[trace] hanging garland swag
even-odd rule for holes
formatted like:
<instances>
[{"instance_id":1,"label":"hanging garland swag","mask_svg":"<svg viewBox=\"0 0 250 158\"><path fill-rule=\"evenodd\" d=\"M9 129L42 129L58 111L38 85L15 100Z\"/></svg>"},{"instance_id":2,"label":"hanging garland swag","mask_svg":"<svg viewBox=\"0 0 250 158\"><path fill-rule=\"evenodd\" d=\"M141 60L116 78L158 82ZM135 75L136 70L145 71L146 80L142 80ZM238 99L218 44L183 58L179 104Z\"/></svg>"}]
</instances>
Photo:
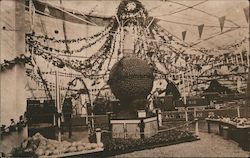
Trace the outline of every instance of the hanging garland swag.
<instances>
[{"instance_id":1,"label":"hanging garland swag","mask_svg":"<svg viewBox=\"0 0 250 158\"><path fill-rule=\"evenodd\" d=\"M0 73L13 68L15 65L22 65L27 64L31 62L31 58L30 56L28 57L22 54L20 56L15 58L12 60L3 60L5 61L1 64L0 65Z\"/></svg>"}]
</instances>

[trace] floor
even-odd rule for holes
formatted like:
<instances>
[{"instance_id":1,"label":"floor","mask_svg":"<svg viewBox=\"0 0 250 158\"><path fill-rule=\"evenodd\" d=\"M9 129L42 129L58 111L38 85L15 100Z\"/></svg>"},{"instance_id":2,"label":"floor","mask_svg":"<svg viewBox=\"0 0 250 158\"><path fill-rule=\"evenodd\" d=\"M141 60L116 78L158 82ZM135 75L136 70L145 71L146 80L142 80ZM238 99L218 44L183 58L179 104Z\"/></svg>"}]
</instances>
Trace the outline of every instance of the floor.
<instances>
[{"instance_id":1,"label":"floor","mask_svg":"<svg viewBox=\"0 0 250 158\"><path fill-rule=\"evenodd\" d=\"M240 148L239 148L237 143L231 140L227 140L215 133L218 133L218 127L216 126L211 126L211 131L213 132L212 134L208 134L206 125L204 122L200 122L199 125L200 133L200 137L201 139L197 141L184 143L176 145L174 145L163 147L147 150L140 151L116 156L114 156L118 158L127 157L250 157L250 152L244 151ZM68 132L65 132L62 136L62 140L73 141L77 141L81 140L85 142L88 142L88 137L87 139L88 134L87 130L83 130L85 131L74 131L70 140L68 137ZM191 131L192 127L190 127Z\"/></svg>"},{"instance_id":2,"label":"floor","mask_svg":"<svg viewBox=\"0 0 250 158\"><path fill-rule=\"evenodd\" d=\"M200 133L200 140L192 142L184 143L176 145L169 146L146 150L115 156L116 158L129 157L250 157L250 152L244 151L240 148L239 148L237 143L233 141L223 139L222 137L215 134L211 134L205 133L201 132L203 133Z\"/></svg>"}]
</instances>

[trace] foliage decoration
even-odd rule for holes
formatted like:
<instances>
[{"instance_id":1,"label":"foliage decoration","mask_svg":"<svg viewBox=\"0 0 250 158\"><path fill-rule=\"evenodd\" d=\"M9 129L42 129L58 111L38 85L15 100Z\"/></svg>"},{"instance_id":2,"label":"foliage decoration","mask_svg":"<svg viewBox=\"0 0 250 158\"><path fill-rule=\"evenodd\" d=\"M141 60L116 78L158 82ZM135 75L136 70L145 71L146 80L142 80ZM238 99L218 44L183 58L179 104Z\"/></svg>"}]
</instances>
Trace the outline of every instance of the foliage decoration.
<instances>
[{"instance_id":1,"label":"foliage decoration","mask_svg":"<svg viewBox=\"0 0 250 158\"><path fill-rule=\"evenodd\" d=\"M56 43L67 43L67 44L83 42L87 42L91 40L95 40L96 38L100 38L101 35L102 37L104 33L108 32L111 28L111 27L113 24L113 22L111 21L108 26L104 28L104 30L93 35L88 37L84 37L75 39L69 39L65 40L61 39L57 39L54 37L50 37L46 35L36 35L35 32L34 32L27 34L27 36L31 36L37 40L43 40L44 42L48 41Z\"/></svg>"},{"instance_id":2,"label":"foliage decoration","mask_svg":"<svg viewBox=\"0 0 250 158\"><path fill-rule=\"evenodd\" d=\"M136 0L122 0L120 4L117 11L117 16L120 21L124 24L123 26L135 25L139 25L141 26L145 25L145 22L148 16L148 14L146 10L140 1Z\"/></svg>"},{"instance_id":3,"label":"foliage decoration","mask_svg":"<svg viewBox=\"0 0 250 158\"><path fill-rule=\"evenodd\" d=\"M63 40L52 37L36 35L35 33L27 34L27 50L51 63L58 68L64 68L66 67L82 74L83 77L94 80L92 86L96 84L100 78L104 78L104 75L108 75L112 66L111 58L116 57L118 61L127 54L124 53L126 41L130 42L130 44L134 46L131 51L132 56L145 60L153 69L155 79L160 79L163 75L165 79L170 78L176 81L177 85L184 84L182 81L182 76L189 78L192 85L200 80L204 80L203 78L199 78L201 75L209 77L208 73L213 70L213 68L225 65L235 74L237 68L234 66L243 67L246 73L247 67L247 61L249 57L246 50L240 52L236 54L232 53L243 44L246 43L247 39L245 39L229 46L230 50L226 52L224 48L217 50L211 50L203 48L194 49L177 37L173 35L157 23L157 20L149 16L148 12L139 0L123 0L118 7L116 15L109 19L112 19L108 26L104 28L104 30L93 35L93 36L67 40ZM59 49L54 46L48 45L53 42L55 44L60 43L75 44L79 43L80 48L72 50L65 50ZM100 41L104 41L103 45L95 52L90 56L81 56L80 52L82 52L88 48L96 45ZM230 66L228 60L234 58L240 58L241 61ZM133 35L133 41L127 40L127 35ZM199 75L194 75L191 70L194 70ZM211 52L218 52L217 55L211 55ZM202 67L209 66L207 70ZM108 70L104 73L102 73L104 69ZM78 58L73 54L78 54ZM192 53L188 53L189 49ZM50 43L47 45L43 43Z\"/></svg>"},{"instance_id":4,"label":"foliage decoration","mask_svg":"<svg viewBox=\"0 0 250 158\"><path fill-rule=\"evenodd\" d=\"M31 57L28 57L22 54L20 56L15 58L12 60L3 60L5 61L1 64L0 65L0 72L3 72L7 70L11 69L16 65L22 65L27 64L31 62Z\"/></svg>"}]
</instances>

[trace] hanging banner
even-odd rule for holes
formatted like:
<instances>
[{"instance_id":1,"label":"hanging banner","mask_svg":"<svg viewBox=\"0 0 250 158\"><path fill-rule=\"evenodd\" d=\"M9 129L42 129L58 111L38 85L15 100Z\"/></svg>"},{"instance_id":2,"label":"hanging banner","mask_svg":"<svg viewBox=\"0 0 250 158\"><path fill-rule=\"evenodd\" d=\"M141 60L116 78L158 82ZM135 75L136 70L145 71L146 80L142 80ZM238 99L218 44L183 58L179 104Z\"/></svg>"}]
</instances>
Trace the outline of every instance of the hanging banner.
<instances>
[{"instance_id":1,"label":"hanging banner","mask_svg":"<svg viewBox=\"0 0 250 158\"><path fill-rule=\"evenodd\" d=\"M200 25L198 27L199 34L199 38L201 38L202 32L203 32L204 24Z\"/></svg>"},{"instance_id":2,"label":"hanging banner","mask_svg":"<svg viewBox=\"0 0 250 158\"><path fill-rule=\"evenodd\" d=\"M219 18L219 20L221 31L222 33L223 30L226 17L224 16L223 16Z\"/></svg>"},{"instance_id":3,"label":"hanging banner","mask_svg":"<svg viewBox=\"0 0 250 158\"><path fill-rule=\"evenodd\" d=\"M247 7L243 9L244 11L244 12L246 19L247 23L249 20L249 7Z\"/></svg>"},{"instance_id":4,"label":"hanging banner","mask_svg":"<svg viewBox=\"0 0 250 158\"><path fill-rule=\"evenodd\" d=\"M182 38L184 42L185 40L187 31L183 31L182 34Z\"/></svg>"}]
</instances>

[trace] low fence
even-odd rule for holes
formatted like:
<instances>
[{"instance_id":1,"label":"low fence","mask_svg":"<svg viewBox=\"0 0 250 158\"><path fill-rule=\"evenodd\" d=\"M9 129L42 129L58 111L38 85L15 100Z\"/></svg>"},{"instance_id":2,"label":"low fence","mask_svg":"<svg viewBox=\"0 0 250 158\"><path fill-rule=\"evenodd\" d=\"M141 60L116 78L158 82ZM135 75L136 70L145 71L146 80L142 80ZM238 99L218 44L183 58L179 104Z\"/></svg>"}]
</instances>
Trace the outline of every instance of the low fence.
<instances>
[{"instance_id":1,"label":"low fence","mask_svg":"<svg viewBox=\"0 0 250 158\"><path fill-rule=\"evenodd\" d=\"M208 117L209 113L212 113L216 115L228 117L237 117L239 112L239 114L240 114L244 112L244 108L241 108L237 109L237 107L230 107L232 108L220 109L208 109L196 111L192 110L187 110L188 121L189 120L193 120L195 117L200 119L204 119ZM161 112L162 116L162 120L163 122L170 121L184 121L186 120L186 116L185 111L163 111L165 112Z\"/></svg>"},{"instance_id":2,"label":"low fence","mask_svg":"<svg viewBox=\"0 0 250 158\"><path fill-rule=\"evenodd\" d=\"M73 129L75 127L88 127L88 125L86 120L87 118L90 123L93 120L95 128L108 129L109 129L109 116L107 115L89 115L84 117L80 115L77 115L73 117L71 121ZM196 111L190 110L187 111L188 119L189 121L193 121L196 118L200 119L198 120L203 120L208 117L209 113L214 113L215 115L232 117L236 117L238 116L238 112L237 107L230 107L232 108L222 109L208 109ZM182 123L186 121L185 115L185 111L163 111L165 112L161 112L162 125L166 125L170 127L170 128L175 126L179 124L184 124ZM239 112L239 113L243 113L245 109L241 108L240 107ZM197 115L196 116L196 117L193 116ZM201 124L203 124L202 121ZM195 127L191 128L194 129L194 128Z\"/></svg>"}]
</instances>

